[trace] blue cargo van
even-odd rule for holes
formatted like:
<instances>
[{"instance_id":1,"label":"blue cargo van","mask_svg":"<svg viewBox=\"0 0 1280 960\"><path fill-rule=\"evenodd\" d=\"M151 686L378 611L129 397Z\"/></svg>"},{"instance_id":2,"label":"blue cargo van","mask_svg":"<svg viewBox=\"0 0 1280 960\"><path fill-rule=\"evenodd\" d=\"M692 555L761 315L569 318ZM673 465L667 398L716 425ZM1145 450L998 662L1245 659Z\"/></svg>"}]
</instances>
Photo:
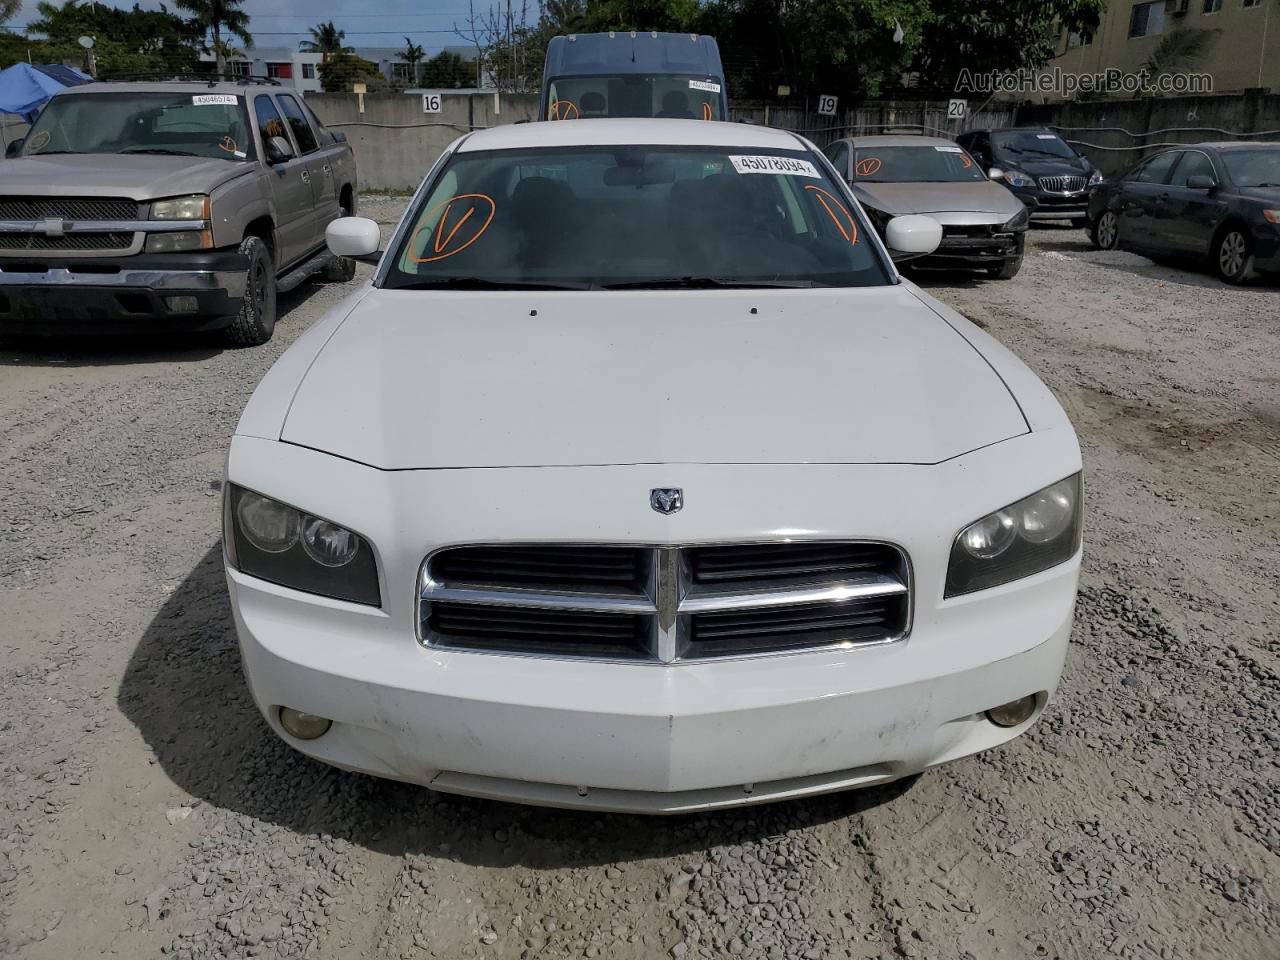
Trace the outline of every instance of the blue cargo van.
<instances>
[{"instance_id":1,"label":"blue cargo van","mask_svg":"<svg viewBox=\"0 0 1280 960\"><path fill-rule=\"evenodd\" d=\"M539 119L561 120L597 117L660 117L726 121L728 114L723 70L716 40L710 36L649 32L612 32L552 37L547 49Z\"/></svg>"}]
</instances>

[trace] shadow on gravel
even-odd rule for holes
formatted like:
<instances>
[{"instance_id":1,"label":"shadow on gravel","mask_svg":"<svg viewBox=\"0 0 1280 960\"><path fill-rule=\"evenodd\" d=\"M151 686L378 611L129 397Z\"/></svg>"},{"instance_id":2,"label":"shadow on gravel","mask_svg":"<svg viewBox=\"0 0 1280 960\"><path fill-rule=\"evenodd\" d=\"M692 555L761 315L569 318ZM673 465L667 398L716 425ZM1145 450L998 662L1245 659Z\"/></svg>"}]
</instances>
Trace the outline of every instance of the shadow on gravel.
<instances>
[{"instance_id":1,"label":"shadow on gravel","mask_svg":"<svg viewBox=\"0 0 1280 960\"><path fill-rule=\"evenodd\" d=\"M197 362L208 359L229 349L220 331L176 333L157 326L149 330L108 335L81 334L41 337L0 335L0 367L84 367ZM304 305L319 289L318 283L310 282L279 296L277 328L288 323L290 313Z\"/></svg>"},{"instance_id":2,"label":"shadow on gravel","mask_svg":"<svg viewBox=\"0 0 1280 960\"><path fill-rule=\"evenodd\" d=\"M436 794L424 788L339 771L301 756L278 739L260 718L244 682L222 567L220 545L215 545L168 598L132 654L118 693L118 706L141 733L164 771L179 787L228 816L252 818L304 836L329 836L389 855L445 855L472 865L551 867L583 866L701 851L713 846L754 841L851 816L899 798L909 790L917 777L876 788L716 814L655 818L550 810Z\"/></svg>"}]
</instances>

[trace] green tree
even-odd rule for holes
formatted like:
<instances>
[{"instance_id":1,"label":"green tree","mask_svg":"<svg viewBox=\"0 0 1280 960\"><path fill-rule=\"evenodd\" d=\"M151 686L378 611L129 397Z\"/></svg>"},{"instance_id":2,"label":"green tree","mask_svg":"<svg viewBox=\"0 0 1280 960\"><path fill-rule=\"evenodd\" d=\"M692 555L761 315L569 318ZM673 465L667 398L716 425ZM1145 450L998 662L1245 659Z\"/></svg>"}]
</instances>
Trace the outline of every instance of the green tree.
<instances>
[{"instance_id":1,"label":"green tree","mask_svg":"<svg viewBox=\"0 0 1280 960\"><path fill-rule=\"evenodd\" d=\"M345 31L338 29L331 19L330 21L309 29L312 39L301 41L299 45L301 51L314 53L331 54L352 53L352 48L345 45Z\"/></svg>"},{"instance_id":2,"label":"green tree","mask_svg":"<svg viewBox=\"0 0 1280 960\"><path fill-rule=\"evenodd\" d=\"M1215 42L1220 31L1185 28L1178 28L1164 35L1155 49L1142 66L1153 78L1181 70L1188 70L1200 65Z\"/></svg>"},{"instance_id":3,"label":"green tree","mask_svg":"<svg viewBox=\"0 0 1280 960\"><path fill-rule=\"evenodd\" d=\"M216 73L221 74L225 72L225 62L231 36L237 38L247 47L252 47L253 39L249 31L249 15L239 8L243 0L174 0L176 7L191 14L194 21L202 30L210 32L211 40L209 47L215 55Z\"/></svg>"},{"instance_id":4,"label":"green tree","mask_svg":"<svg viewBox=\"0 0 1280 960\"><path fill-rule=\"evenodd\" d=\"M21 0L0 0L0 25L6 24L10 20L18 13L21 7Z\"/></svg>"},{"instance_id":5,"label":"green tree","mask_svg":"<svg viewBox=\"0 0 1280 960\"><path fill-rule=\"evenodd\" d=\"M415 44L406 36L406 45L399 55L401 60L409 65L414 84L417 84L420 73L419 66L425 56L425 50L421 45Z\"/></svg>"},{"instance_id":6,"label":"green tree","mask_svg":"<svg viewBox=\"0 0 1280 960\"><path fill-rule=\"evenodd\" d=\"M443 51L427 61L423 69L422 84L429 88L455 88L472 87L475 83L475 72L474 65L455 53L448 51Z\"/></svg>"},{"instance_id":7,"label":"green tree","mask_svg":"<svg viewBox=\"0 0 1280 960\"><path fill-rule=\"evenodd\" d=\"M322 88L325 92L350 92L354 83L364 83L370 93L387 87L385 79L376 64L348 52L328 54L318 70Z\"/></svg>"},{"instance_id":8,"label":"green tree","mask_svg":"<svg viewBox=\"0 0 1280 960\"><path fill-rule=\"evenodd\" d=\"M24 41L21 58L25 59L26 48L31 47L33 56L52 61L79 61L86 67L86 52L76 41L81 36L89 36L95 39L93 50L99 79L132 75L197 72L199 65L198 53L203 31L195 22L181 18L162 5L159 10L143 10L138 4L128 10L77 0L68 0L60 6L46 0L37 5L38 18L28 26L28 33L42 35L43 41Z\"/></svg>"}]
</instances>

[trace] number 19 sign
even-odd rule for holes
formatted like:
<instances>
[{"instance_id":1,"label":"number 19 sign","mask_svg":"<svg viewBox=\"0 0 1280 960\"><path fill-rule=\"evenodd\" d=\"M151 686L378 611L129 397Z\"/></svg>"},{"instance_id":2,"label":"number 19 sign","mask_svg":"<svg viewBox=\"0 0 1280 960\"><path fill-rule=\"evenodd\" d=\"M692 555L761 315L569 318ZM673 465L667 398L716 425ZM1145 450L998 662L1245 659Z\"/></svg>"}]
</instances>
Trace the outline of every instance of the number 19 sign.
<instances>
[{"instance_id":1,"label":"number 19 sign","mask_svg":"<svg viewBox=\"0 0 1280 960\"><path fill-rule=\"evenodd\" d=\"M426 93L422 95L422 104L424 114L434 114L442 112L442 98L441 94L435 93Z\"/></svg>"},{"instance_id":2,"label":"number 19 sign","mask_svg":"<svg viewBox=\"0 0 1280 960\"><path fill-rule=\"evenodd\" d=\"M830 95L821 95L818 101L817 114L827 116L833 116L837 113L838 101L838 97Z\"/></svg>"}]
</instances>

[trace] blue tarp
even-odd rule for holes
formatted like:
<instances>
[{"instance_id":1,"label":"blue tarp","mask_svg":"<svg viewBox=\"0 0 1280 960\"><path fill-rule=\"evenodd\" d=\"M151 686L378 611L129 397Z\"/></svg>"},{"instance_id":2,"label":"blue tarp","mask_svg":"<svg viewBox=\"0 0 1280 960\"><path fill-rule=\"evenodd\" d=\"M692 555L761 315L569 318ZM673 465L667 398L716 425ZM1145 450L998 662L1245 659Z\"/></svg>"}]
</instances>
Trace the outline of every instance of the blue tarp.
<instances>
[{"instance_id":1,"label":"blue tarp","mask_svg":"<svg viewBox=\"0 0 1280 960\"><path fill-rule=\"evenodd\" d=\"M42 104L54 94L68 86L89 82L91 78L77 70L59 65L34 65L18 63L0 71L0 113L18 114L32 121Z\"/></svg>"}]
</instances>

